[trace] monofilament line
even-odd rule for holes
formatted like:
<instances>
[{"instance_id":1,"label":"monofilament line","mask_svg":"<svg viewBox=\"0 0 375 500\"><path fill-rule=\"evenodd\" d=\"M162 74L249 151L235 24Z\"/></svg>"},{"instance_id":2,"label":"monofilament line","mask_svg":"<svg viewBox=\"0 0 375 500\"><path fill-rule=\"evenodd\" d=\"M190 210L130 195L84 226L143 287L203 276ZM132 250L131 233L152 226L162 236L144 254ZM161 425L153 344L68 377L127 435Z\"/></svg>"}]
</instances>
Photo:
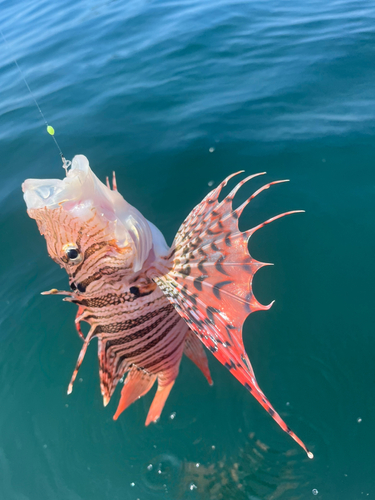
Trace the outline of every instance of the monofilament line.
<instances>
[{"instance_id":1,"label":"monofilament line","mask_svg":"<svg viewBox=\"0 0 375 500\"><path fill-rule=\"evenodd\" d=\"M49 132L49 129L54 129L48 123L35 97L22 71L18 63L17 59L13 56L11 48L2 30L0 28L0 32L4 42L14 63L20 74L20 75L24 82L30 94L30 95L34 102L43 120L46 125L48 133L49 133L54 141L57 148L62 159L64 159L64 157L60 147L54 135Z\"/></svg>"}]
</instances>

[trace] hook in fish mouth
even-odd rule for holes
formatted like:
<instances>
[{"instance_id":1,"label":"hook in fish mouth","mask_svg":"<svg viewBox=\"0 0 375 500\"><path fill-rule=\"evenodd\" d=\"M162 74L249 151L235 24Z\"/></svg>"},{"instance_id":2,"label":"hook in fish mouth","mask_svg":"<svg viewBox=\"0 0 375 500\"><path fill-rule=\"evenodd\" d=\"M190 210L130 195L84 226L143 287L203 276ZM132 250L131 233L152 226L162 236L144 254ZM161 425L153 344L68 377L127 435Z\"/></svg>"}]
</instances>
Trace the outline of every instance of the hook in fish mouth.
<instances>
[{"instance_id":1,"label":"hook in fish mouth","mask_svg":"<svg viewBox=\"0 0 375 500\"><path fill-rule=\"evenodd\" d=\"M133 251L133 266L134 272L140 271L152 248L157 255L166 253L167 245L160 231L152 224L134 207L128 203L116 189L111 189L101 182L91 169L87 158L82 155L76 155L64 179L28 179L22 184L22 188L29 215L43 225L52 215L56 211L60 209L63 213L75 218L79 218L83 223L91 222L94 212L97 216L97 222L107 226L108 231L113 232L112 236L120 250L130 246ZM74 239L65 243L63 250L64 257L56 256L65 264L74 265L80 263L83 258L76 246L76 242Z\"/></svg>"}]
</instances>

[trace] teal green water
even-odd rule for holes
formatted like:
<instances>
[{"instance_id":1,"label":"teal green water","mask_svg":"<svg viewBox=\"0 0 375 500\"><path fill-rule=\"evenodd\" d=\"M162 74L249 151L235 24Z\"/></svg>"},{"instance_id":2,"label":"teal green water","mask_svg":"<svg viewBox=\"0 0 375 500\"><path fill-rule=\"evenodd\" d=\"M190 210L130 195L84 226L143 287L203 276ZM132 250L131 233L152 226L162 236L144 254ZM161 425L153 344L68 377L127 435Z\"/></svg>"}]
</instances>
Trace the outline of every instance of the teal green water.
<instances>
[{"instance_id":1,"label":"teal green water","mask_svg":"<svg viewBox=\"0 0 375 500\"><path fill-rule=\"evenodd\" d=\"M144 422L153 394L148 395L129 408L116 423L112 420L120 390L103 409L98 380L96 345L91 345L72 396L65 393L81 344L74 328L75 307L55 297L41 297L40 291L68 286L66 275L48 258L44 240L26 213L20 186L26 177L63 177L58 153L13 64L10 51L1 45L0 74L1 205L0 376L0 500L221 500L371 499L375 496L374 355L374 315L375 75L375 4L369 1L237 1L199 2L192 0L57 2L0 2L1 26L67 158L82 152L101 179L115 169L121 194L164 232L169 243L189 210L228 174L243 169L249 174L267 170L266 181L289 178L291 183L275 186L257 198L241 219L245 229L285 210L306 209L306 213L282 219L256 233L249 247L255 258L276 264L261 270L254 280L255 293L262 304L277 300L270 311L251 314L244 327L245 344L262 389L285 420L316 455L312 462L245 390L210 354L210 365L215 384L210 388L196 368L186 359L159 423L145 429ZM238 197L238 203L263 183L254 179Z\"/></svg>"}]
</instances>

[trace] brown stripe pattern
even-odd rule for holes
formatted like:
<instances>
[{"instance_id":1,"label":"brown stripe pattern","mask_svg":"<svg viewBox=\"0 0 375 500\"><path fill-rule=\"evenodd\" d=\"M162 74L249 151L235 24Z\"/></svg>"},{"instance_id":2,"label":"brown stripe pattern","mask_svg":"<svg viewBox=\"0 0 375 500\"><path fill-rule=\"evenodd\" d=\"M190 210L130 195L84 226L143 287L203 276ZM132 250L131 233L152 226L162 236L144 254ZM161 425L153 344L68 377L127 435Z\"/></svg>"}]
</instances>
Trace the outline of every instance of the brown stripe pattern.
<instances>
[{"instance_id":1,"label":"brown stripe pattern","mask_svg":"<svg viewBox=\"0 0 375 500\"><path fill-rule=\"evenodd\" d=\"M90 330L85 339L67 392L72 392L73 384L89 343L94 337L98 337L98 350L100 382L104 405L108 404L118 382L130 371L133 375L127 378L128 386L132 381L136 386L141 387L136 373L142 373L148 390L157 378L159 391L166 387L170 387L177 376L187 334L189 330L185 322L178 314L160 289L142 271L134 274L132 270L133 252L131 245L119 248L113 238L114 229L110 222L103 222L93 209L92 217L85 222L80 219L72 217L69 213L60 208L52 210L29 210L29 215L36 219L41 233L45 236L49 253L53 259L66 269L73 292L67 292L67 300L77 304L79 308L76 320L77 328L81 335L80 322L84 321L90 324ZM82 258L77 265L71 264L62 249L68 244L74 244ZM193 357L190 346L189 357Z\"/></svg>"}]
</instances>

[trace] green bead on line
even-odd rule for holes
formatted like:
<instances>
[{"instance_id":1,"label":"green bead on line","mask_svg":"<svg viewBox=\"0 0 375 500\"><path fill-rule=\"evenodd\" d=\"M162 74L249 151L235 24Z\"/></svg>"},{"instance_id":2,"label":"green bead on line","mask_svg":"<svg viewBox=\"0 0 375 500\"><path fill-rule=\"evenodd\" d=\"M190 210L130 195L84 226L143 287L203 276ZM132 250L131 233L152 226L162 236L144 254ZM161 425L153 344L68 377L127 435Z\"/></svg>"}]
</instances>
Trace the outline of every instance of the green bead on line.
<instances>
[{"instance_id":1,"label":"green bead on line","mask_svg":"<svg viewBox=\"0 0 375 500\"><path fill-rule=\"evenodd\" d=\"M47 131L52 137L55 133L55 131L53 127L49 125L47 127Z\"/></svg>"}]
</instances>

